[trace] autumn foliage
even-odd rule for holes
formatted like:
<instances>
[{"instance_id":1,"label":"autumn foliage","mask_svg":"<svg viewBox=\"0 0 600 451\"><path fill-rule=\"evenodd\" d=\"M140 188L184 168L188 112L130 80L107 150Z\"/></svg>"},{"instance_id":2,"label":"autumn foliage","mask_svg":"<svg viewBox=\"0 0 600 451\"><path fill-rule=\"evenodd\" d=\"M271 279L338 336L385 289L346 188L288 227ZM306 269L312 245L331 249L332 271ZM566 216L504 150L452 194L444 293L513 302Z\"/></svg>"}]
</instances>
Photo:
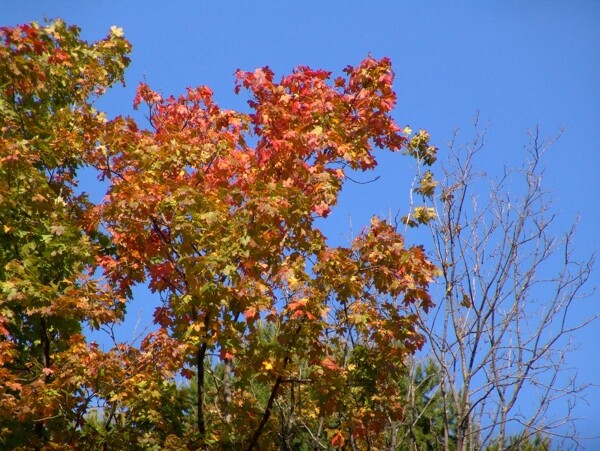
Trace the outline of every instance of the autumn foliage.
<instances>
[{"instance_id":1,"label":"autumn foliage","mask_svg":"<svg viewBox=\"0 0 600 451\"><path fill-rule=\"evenodd\" d=\"M424 344L406 307L413 304L426 311L432 305L427 289L435 270L420 247L405 247L402 236L384 220L375 217L347 247L331 247L315 222L333 209L349 172L373 170L378 149L435 159L425 131L410 137L397 126L390 114L395 103L391 62L369 57L336 79L329 72L300 67L277 82L269 67L235 74L235 90L248 96L249 113L220 109L208 87L189 88L182 96L166 97L144 84L139 85L133 106L146 112L150 123L139 124L125 115L110 120L93 106L94 99L123 78L130 47L118 28L94 45L79 39L78 30L59 21L43 26L34 24L2 29L0 51L0 326L0 443L19 448L191 449L236 446L248 449L268 449L297 443L340 448L347 442L377 446L390 422L402 420L402 401L399 381L406 358ZM155 327L138 345L115 342L109 349L87 341L82 328L106 329L124 317L136 285L147 285L162 302L154 311ZM109 184L104 200L96 206L76 190L78 168L91 167Z\"/></svg>"}]
</instances>

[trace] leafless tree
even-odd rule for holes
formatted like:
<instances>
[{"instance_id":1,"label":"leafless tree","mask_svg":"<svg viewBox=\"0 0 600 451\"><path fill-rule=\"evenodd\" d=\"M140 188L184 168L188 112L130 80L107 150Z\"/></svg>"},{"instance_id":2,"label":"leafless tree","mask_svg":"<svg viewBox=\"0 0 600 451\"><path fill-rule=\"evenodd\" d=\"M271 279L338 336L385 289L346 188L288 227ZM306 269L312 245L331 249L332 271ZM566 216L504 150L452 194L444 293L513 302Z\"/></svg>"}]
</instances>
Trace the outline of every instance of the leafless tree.
<instances>
[{"instance_id":1,"label":"leafless tree","mask_svg":"<svg viewBox=\"0 0 600 451\"><path fill-rule=\"evenodd\" d=\"M477 170L477 158L485 147L485 131L477 131L472 142L463 146L457 143L458 130L449 144L448 158L441 164L440 181L434 192L431 174L419 173L413 196L423 195L425 207L411 206L411 214L403 220L412 226L428 217L431 256L440 269L441 286L436 308L426 316L415 310L428 341L428 351L439 366L442 374L441 390L447 409L455 412L457 421L455 443L446 443L445 449L468 450L482 449L493 444L495 449L506 449L510 435L528 442L541 433L566 446L579 446L571 409L587 386L576 383L577 371L568 367L566 357L574 348L574 333L588 325L597 315L578 322L571 315L575 304L592 294L586 287L592 269L594 257L579 261L574 252L575 224L561 236L555 234L556 223L550 195L542 185L544 155L559 137L541 139L538 128L529 133L526 162L522 167L502 170L495 179Z\"/></svg>"}]
</instances>

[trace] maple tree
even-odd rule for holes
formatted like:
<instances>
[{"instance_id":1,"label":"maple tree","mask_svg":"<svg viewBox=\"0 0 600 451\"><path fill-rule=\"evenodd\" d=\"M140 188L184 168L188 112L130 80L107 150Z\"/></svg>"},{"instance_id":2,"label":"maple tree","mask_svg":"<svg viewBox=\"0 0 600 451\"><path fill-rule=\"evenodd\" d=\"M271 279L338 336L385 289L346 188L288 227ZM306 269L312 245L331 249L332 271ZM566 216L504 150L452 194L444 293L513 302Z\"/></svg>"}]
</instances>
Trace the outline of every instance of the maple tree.
<instances>
[{"instance_id":1,"label":"maple tree","mask_svg":"<svg viewBox=\"0 0 600 451\"><path fill-rule=\"evenodd\" d=\"M57 21L45 27L34 24L0 29L0 337L0 433L5 447L25 443L36 447L51 439L68 444L89 403L79 381L85 370L72 351L84 342L82 323L98 324L118 318L122 309L108 287L104 287L90 276L102 244L94 234L85 233L85 213L89 206L85 196L75 196L76 169L84 164L88 151L96 146L96 130L104 126L104 116L93 109L91 102L111 85L122 79L129 44L114 31L105 39L91 45L80 39L78 29Z\"/></svg>"},{"instance_id":2,"label":"maple tree","mask_svg":"<svg viewBox=\"0 0 600 451\"><path fill-rule=\"evenodd\" d=\"M106 39L90 45L79 38L78 30L58 20L46 26L34 24L2 29L0 98L1 290L0 309L1 438L8 445L40 448L82 443L107 448L128 447L173 449L236 445L251 449L269 449L303 437L325 447L362 446L377 447L390 423L402 420L402 376L406 358L422 346L425 338L417 332L417 314L407 312L410 305L426 313L432 305L427 289L436 271L420 246L406 247L396 228L375 216L349 246L330 247L314 221L329 216L349 171L369 171L377 165L375 148L399 151L433 163L436 154L424 130L413 135L400 129L389 115L395 103L391 62L369 57L334 80L329 72L300 67L277 82L270 68L236 72L236 91L248 92L250 113L220 109L208 87L190 88L180 97L164 97L144 83L139 86L133 107L148 109L149 129L143 128L130 117L107 118L93 107L94 99L123 77L130 46L116 27ZM120 320L137 284L146 284L162 301L154 313L156 328L145 336L139 346L117 342L106 352L81 334L83 324L96 328ZM104 200L96 206L75 191L78 167L93 166L109 184ZM180 376L195 383L184 391L176 382Z\"/></svg>"}]
</instances>

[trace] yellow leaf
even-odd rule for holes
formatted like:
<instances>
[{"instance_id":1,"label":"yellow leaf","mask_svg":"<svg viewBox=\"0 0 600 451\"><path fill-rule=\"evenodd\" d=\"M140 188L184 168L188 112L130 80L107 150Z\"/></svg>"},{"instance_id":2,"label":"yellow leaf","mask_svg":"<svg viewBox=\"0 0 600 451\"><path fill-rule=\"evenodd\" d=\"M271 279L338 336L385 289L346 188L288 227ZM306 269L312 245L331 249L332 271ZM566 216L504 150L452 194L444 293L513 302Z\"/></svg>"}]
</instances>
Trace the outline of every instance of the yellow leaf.
<instances>
[{"instance_id":1,"label":"yellow leaf","mask_svg":"<svg viewBox=\"0 0 600 451\"><path fill-rule=\"evenodd\" d=\"M111 34L117 37L121 37L124 35L123 28L113 25L110 30Z\"/></svg>"},{"instance_id":2,"label":"yellow leaf","mask_svg":"<svg viewBox=\"0 0 600 451\"><path fill-rule=\"evenodd\" d=\"M296 290L302 286L302 282L294 276L293 275L288 278L288 284L291 290Z\"/></svg>"}]
</instances>

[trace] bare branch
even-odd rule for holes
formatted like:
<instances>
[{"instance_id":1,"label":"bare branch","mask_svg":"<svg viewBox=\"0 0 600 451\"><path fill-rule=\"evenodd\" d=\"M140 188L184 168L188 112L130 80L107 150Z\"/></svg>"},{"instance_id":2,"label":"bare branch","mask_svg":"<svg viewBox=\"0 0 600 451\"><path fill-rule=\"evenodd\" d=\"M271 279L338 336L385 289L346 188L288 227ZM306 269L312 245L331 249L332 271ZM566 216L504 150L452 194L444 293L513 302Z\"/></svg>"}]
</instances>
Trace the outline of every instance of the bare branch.
<instances>
[{"instance_id":1,"label":"bare branch","mask_svg":"<svg viewBox=\"0 0 600 451\"><path fill-rule=\"evenodd\" d=\"M442 372L442 391L457 414L456 450L479 449L493 443L505 447L515 424L524 431L520 439L527 440L537 434L565 439L572 446L578 446L571 409L589 385L576 383L577 371L566 366L566 357L574 348L574 334L591 323L598 315L574 323L571 312L577 303L592 294L585 291L594 263L594 255L583 261L575 259L574 246L576 223L561 237L556 234L555 214L552 209L551 197L542 185L544 172L543 157L560 136L542 139L539 128L529 131L526 162L519 168L506 168L494 179L475 170L477 156L484 148L485 131L476 131L474 140L468 145L457 145L458 130L450 141L447 161L441 164L443 175L440 194L430 202L438 217L430 223L432 258L442 271L439 286L441 293L437 307L427 316L415 310L428 341L428 350ZM566 405L564 415L552 416L550 406ZM520 402L524 397L537 399L536 406Z\"/></svg>"}]
</instances>

